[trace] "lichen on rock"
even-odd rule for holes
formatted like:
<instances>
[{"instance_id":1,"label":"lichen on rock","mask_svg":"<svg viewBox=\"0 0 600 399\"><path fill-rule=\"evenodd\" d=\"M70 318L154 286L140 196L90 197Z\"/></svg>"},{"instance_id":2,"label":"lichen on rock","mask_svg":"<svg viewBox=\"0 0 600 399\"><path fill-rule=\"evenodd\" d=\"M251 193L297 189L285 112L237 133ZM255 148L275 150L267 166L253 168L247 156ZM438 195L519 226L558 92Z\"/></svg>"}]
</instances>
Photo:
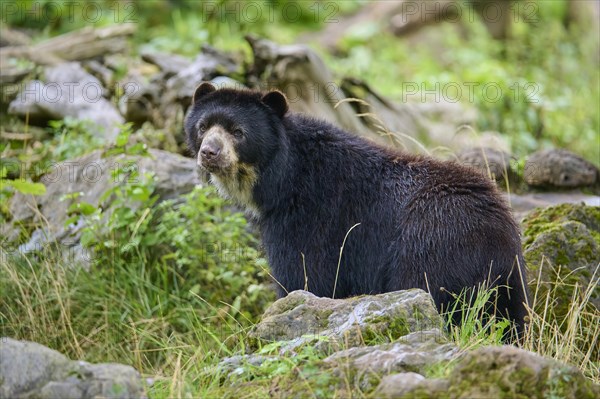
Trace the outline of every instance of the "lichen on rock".
<instances>
[{"instance_id":1,"label":"lichen on rock","mask_svg":"<svg viewBox=\"0 0 600 399\"><path fill-rule=\"evenodd\" d=\"M468 353L454 368L449 377L450 386L449 396L453 398L472 398L476 397L511 398L527 399L532 398L567 398L588 399L597 398L600 393L599 386L586 379L575 367L567 366L524 350L509 346L499 347L483 347Z\"/></svg>"},{"instance_id":2,"label":"lichen on rock","mask_svg":"<svg viewBox=\"0 0 600 399\"><path fill-rule=\"evenodd\" d=\"M524 234L524 255L528 265L530 277L534 280L531 288L533 293L538 292L543 296L553 293L552 297L556 299L555 313L560 316L566 316L576 285L580 291L590 286L593 276L599 273L598 267L600 263L600 207L588 206L581 204L563 204L561 205L535 210L523 220ZM591 293L590 302L596 309L600 309L600 290L597 286Z\"/></svg>"},{"instance_id":3,"label":"lichen on rock","mask_svg":"<svg viewBox=\"0 0 600 399\"><path fill-rule=\"evenodd\" d=\"M248 336L253 347L275 341L290 341L289 349L311 342L318 348L323 350L345 348L362 345L370 341L387 335L393 340L412 332L422 331L442 326L443 322L434 305L430 295L419 289L413 289L377 295L356 297L343 300L317 297L309 292L295 291L274 303L265 313L261 322L256 325Z\"/></svg>"}]
</instances>

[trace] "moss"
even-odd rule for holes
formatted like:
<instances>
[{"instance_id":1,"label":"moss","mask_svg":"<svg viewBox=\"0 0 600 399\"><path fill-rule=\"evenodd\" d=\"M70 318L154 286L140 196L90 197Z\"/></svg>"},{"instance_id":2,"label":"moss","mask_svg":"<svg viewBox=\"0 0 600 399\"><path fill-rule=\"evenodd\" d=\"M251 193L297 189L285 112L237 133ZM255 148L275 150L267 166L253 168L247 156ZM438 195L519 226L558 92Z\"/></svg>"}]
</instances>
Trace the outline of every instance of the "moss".
<instances>
[{"instance_id":1,"label":"moss","mask_svg":"<svg viewBox=\"0 0 600 399\"><path fill-rule=\"evenodd\" d=\"M350 397L349 384L348 376L336 372L319 361L309 361L294 368L288 373L271 379L271 383L269 389L269 395L264 397L293 398L298 398L315 397L319 398L340 397Z\"/></svg>"},{"instance_id":2,"label":"moss","mask_svg":"<svg viewBox=\"0 0 600 399\"><path fill-rule=\"evenodd\" d=\"M542 294L553 293L562 309L558 309L558 314L565 315L576 284L581 288L587 287L600 260L600 208L582 205L564 204L557 206L536 210L524 220L524 244L525 248L524 255L530 271L530 276L536 279L541 275L540 281L535 281L531 290L541 289ZM592 294L592 302L597 306L600 299L600 291Z\"/></svg>"},{"instance_id":3,"label":"moss","mask_svg":"<svg viewBox=\"0 0 600 399\"><path fill-rule=\"evenodd\" d=\"M449 375L456 365L457 360L456 358L449 361L444 361L428 364L421 370L423 376L430 379L439 378L445 378Z\"/></svg>"},{"instance_id":4,"label":"moss","mask_svg":"<svg viewBox=\"0 0 600 399\"><path fill-rule=\"evenodd\" d=\"M580 301L582 292L593 284L592 277L600 262L600 207L593 207L580 204L564 204L534 211L524 221L524 256L529 269L529 275L533 281L530 285L531 291L537 298L534 309L539 314L545 314L548 322L555 323L565 330L569 324L564 322L573 306L573 297ZM589 314L597 314L600 303L600 288L595 288L582 311ZM593 330L594 326L589 324L588 319L583 319L582 330ZM591 343L583 341L576 343L584 352L590 347Z\"/></svg>"},{"instance_id":5,"label":"moss","mask_svg":"<svg viewBox=\"0 0 600 399\"><path fill-rule=\"evenodd\" d=\"M543 386L539 382L535 372L530 367L516 367L512 369L505 369L506 366L497 362L493 359L486 359L487 365L482 363L481 359L477 357L473 357L466 363L461 364L458 380L456 376L451 388L451 396L456 398L485 397L526 399L537 396L542 390Z\"/></svg>"},{"instance_id":6,"label":"moss","mask_svg":"<svg viewBox=\"0 0 600 399\"><path fill-rule=\"evenodd\" d=\"M380 315L368 319L366 328L362 331L362 335L365 345L375 345L394 341L410 333L410 325L404 317L392 317L388 315Z\"/></svg>"},{"instance_id":7,"label":"moss","mask_svg":"<svg viewBox=\"0 0 600 399\"><path fill-rule=\"evenodd\" d=\"M576 221L585 225L592 233L595 237L596 241L600 243L600 207L587 206L582 204L563 204L545 208L539 208L533 211L523 220L524 234L524 246L527 247L532 244L536 237L540 234L561 225L564 221Z\"/></svg>"},{"instance_id":8,"label":"moss","mask_svg":"<svg viewBox=\"0 0 600 399\"><path fill-rule=\"evenodd\" d=\"M552 368L549 373L543 393L543 397L546 399L572 398L583 399L592 399L600 397L600 386L592 383L580 374L574 373L572 368L564 366Z\"/></svg>"},{"instance_id":9,"label":"moss","mask_svg":"<svg viewBox=\"0 0 600 399\"><path fill-rule=\"evenodd\" d=\"M530 352L512 347L484 347L469 353L459 361L456 367L449 375L450 388L449 392L451 397L456 398L486 397L503 398L587 398L597 397L598 386L594 384L583 375L579 370L536 355Z\"/></svg>"}]
</instances>

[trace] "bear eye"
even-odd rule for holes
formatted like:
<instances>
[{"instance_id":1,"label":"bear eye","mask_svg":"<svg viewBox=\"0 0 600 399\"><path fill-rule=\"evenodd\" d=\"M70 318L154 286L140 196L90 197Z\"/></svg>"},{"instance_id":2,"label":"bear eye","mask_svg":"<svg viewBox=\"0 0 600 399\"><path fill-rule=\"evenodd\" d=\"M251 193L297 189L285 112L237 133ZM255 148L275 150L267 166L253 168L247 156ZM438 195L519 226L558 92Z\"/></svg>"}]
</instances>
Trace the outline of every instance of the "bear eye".
<instances>
[{"instance_id":1,"label":"bear eye","mask_svg":"<svg viewBox=\"0 0 600 399\"><path fill-rule=\"evenodd\" d=\"M239 139L243 137L244 135L242 130L238 128L233 131L234 138L235 137Z\"/></svg>"},{"instance_id":2,"label":"bear eye","mask_svg":"<svg viewBox=\"0 0 600 399\"><path fill-rule=\"evenodd\" d=\"M198 128L200 133L204 133L207 129L207 128L206 124L202 123L203 124L200 124Z\"/></svg>"}]
</instances>

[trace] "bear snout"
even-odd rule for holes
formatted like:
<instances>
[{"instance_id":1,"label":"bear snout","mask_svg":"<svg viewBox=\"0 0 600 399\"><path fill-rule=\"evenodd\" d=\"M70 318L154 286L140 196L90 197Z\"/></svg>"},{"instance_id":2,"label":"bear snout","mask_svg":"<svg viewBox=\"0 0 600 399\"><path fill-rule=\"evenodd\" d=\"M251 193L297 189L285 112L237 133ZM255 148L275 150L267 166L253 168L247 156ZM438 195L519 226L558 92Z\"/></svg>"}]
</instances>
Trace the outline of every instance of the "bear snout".
<instances>
[{"instance_id":1,"label":"bear snout","mask_svg":"<svg viewBox=\"0 0 600 399\"><path fill-rule=\"evenodd\" d=\"M210 143L203 143L200 149L201 156L208 161L211 161L216 159L220 154L222 150L222 146L218 143L212 142L208 142Z\"/></svg>"},{"instance_id":2,"label":"bear snout","mask_svg":"<svg viewBox=\"0 0 600 399\"><path fill-rule=\"evenodd\" d=\"M229 172L233 165L238 161L232 149L231 143L223 139L217 135L212 135L203 141L200 147L197 158L197 163L199 167L206 170L211 173L221 174Z\"/></svg>"}]
</instances>

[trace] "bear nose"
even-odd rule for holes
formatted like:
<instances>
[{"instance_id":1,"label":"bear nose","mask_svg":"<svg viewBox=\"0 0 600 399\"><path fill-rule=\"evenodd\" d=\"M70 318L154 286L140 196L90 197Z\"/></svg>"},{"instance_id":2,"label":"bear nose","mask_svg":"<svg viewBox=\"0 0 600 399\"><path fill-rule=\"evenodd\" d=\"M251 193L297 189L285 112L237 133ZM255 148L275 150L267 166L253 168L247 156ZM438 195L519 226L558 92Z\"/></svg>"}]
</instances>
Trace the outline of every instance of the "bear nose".
<instances>
[{"instance_id":1,"label":"bear nose","mask_svg":"<svg viewBox=\"0 0 600 399\"><path fill-rule=\"evenodd\" d=\"M201 154L205 159L210 160L211 160L215 158L220 154L221 148L213 144L204 144L206 145L202 145L200 150Z\"/></svg>"}]
</instances>

